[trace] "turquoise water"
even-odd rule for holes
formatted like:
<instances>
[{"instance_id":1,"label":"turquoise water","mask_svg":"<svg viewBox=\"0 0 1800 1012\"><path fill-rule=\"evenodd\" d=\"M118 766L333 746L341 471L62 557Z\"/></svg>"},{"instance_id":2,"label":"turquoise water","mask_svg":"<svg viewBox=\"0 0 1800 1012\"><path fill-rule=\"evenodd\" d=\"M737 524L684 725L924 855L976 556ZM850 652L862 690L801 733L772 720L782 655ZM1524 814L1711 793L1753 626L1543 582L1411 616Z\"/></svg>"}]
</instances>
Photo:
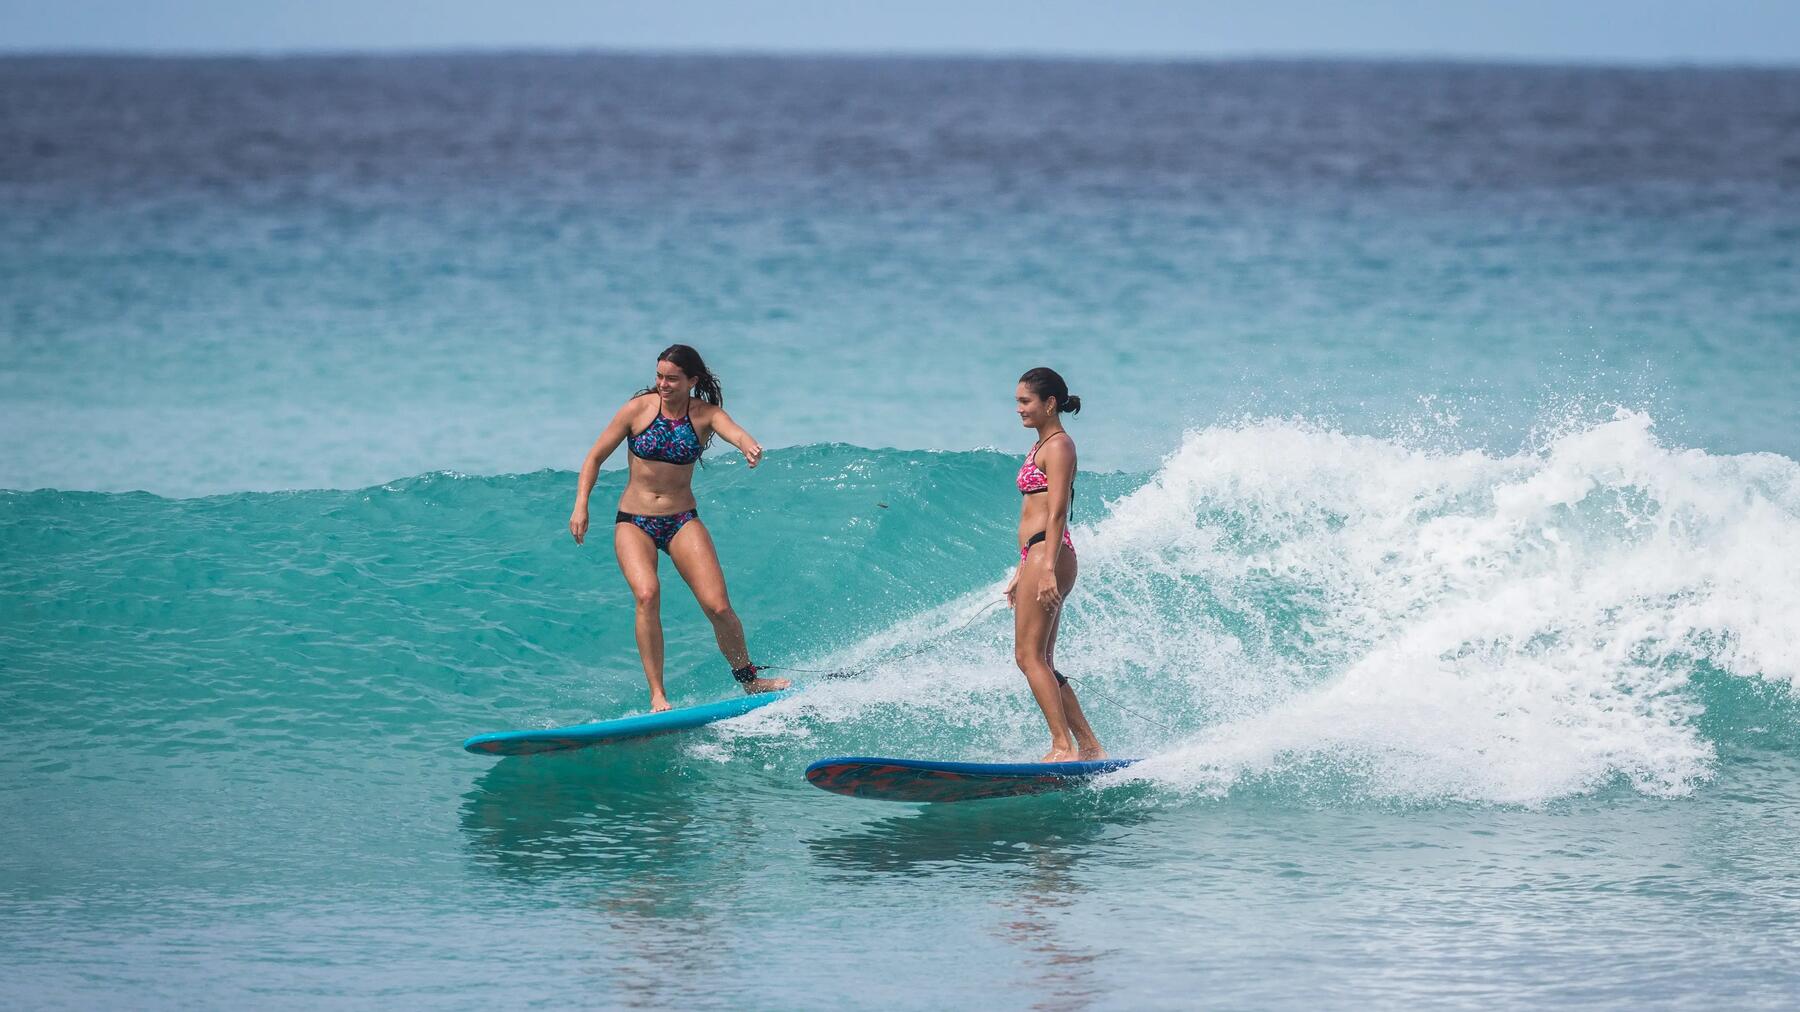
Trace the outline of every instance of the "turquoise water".
<instances>
[{"instance_id":1,"label":"turquoise water","mask_svg":"<svg viewBox=\"0 0 1800 1012\"><path fill-rule=\"evenodd\" d=\"M1314 64L1187 65L517 57L264 61L0 60L0 383L0 705L12 734L0 775L0 997L19 1007L372 1004L813 1007L1789 1006L1800 987L1800 822L1800 509L1797 74L1785 71L1644 71ZM576 548L564 529L580 453L670 339L695 342L724 375L729 408L773 450L754 472L728 451L710 456L695 485L758 660L791 667L802 693L727 725L608 749L495 761L458 749L471 733L604 719L644 707L627 591L603 542ZM1010 659L1010 616L995 604L1015 556L1013 378L1045 361L1084 397L1075 534L1082 570L1058 650L1105 742L1144 763L1068 794L958 806L879 805L823 794L800 779L807 761L848 752L1007 760L1041 753L1045 733ZM679 706L733 691L700 612L665 566L670 692ZM602 515L623 481L607 471L593 500Z\"/></svg>"}]
</instances>

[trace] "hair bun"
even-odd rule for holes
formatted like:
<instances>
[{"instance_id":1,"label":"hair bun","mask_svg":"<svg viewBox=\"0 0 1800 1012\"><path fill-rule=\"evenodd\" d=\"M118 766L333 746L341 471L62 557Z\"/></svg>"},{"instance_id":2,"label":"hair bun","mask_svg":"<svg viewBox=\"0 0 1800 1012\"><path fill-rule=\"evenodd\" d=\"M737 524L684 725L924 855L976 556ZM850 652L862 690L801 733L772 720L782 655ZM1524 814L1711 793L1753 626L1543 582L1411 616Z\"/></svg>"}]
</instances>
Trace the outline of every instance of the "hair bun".
<instances>
[{"instance_id":1,"label":"hair bun","mask_svg":"<svg viewBox=\"0 0 1800 1012\"><path fill-rule=\"evenodd\" d=\"M1054 399L1057 403L1059 413L1076 414L1080 412L1080 398L1070 394L1066 383L1060 375L1048 367L1036 367L1025 372L1020 378L1019 382L1026 385L1037 398L1044 399Z\"/></svg>"}]
</instances>

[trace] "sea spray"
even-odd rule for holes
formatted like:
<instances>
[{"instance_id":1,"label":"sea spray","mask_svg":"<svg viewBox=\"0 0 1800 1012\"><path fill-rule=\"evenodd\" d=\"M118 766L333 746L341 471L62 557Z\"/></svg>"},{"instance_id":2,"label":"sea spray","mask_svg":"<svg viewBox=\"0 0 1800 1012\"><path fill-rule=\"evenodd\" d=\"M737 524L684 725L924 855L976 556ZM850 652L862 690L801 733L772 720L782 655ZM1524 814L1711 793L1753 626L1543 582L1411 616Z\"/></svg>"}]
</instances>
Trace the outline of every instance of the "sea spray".
<instances>
[{"instance_id":1,"label":"sea spray","mask_svg":"<svg viewBox=\"0 0 1800 1012\"><path fill-rule=\"evenodd\" d=\"M1082 625L1194 628L1199 637L1171 636L1151 647L1157 662L1220 719L1145 767L1141 775L1186 789L1221 792L1242 778L1331 764L1382 796L1538 803L1622 777L1646 793L1680 794L1706 775L1715 749L1695 728L1705 702L1692 677L1702 663L1740 678L1800 678L1800 645L1790 618L1800 603L1800 466L1774 455L1719 456L1661 445L1646 414L1621 410L1610 421L1556 436L1542 446L1509 456L1417 451L1400 444L1277 422L1195 432L1145 487L1123 500L1095 534L1115 579L1101 580ZM1181 611L1170 611L1170 595L1142 591L1158 574L1185 588Z\"/></svg>"},{"instance_id":2,"label":"sea spray","mask_svg":"<svg viewBox=\"0 0 1800 1012\"><path fill-rule=\"evenodd\" d=\"M1647 794L1682 795L1709 774L1716 747L1698 728L1707 700L1698 672L1790 684L1800 677L1800 646L1790 619L1800 599L1800 465L1774 454L1718 455L1664 446L1646 413L1622 410L1602 422L1559 431L1518 454L1424 449L1286 419L1195 430L1153 475L1075 531L1082 574L1066 614L1057 664L1116 703L1091 695L1086 706L1114 748L1157 756L1133 774L1185 792L1222 793L1246 779L1360 796L1537 804L1621 779ZM1011 660L1011 613L982 609L1001 593L1008 568L995 564L990 585L895 623L814 663L869 672L851 683L825 683L744 723L739 734L778 734L823 725L854 728L864 751L946 750L989 759L1026 754L1044 732Z\"/></svg>"}]
</instances>

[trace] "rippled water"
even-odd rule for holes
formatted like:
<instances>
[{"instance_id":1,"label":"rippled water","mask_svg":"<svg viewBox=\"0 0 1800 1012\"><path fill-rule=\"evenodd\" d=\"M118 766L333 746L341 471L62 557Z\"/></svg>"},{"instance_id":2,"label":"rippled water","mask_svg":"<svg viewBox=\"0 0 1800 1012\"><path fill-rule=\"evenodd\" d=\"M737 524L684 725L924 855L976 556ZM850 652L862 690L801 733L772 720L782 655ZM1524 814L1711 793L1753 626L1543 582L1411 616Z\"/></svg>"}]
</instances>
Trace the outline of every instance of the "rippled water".
<instances>
[{"instance_id":1,"label":"rippled water","mask_svg":"<svg viewBox=\"0 0 1800 1012\"><path fill-rule=\"evenodd\" d=\"M1187 65L515 56L251 61L0 59L0 354L0 674L11 745L0 759L0 996L21 1007L228 1004L1151 1007L1791 1005L1796 991L1800 495L1795 388L1800 76L1788 71L1645 71L1313 64ZM723 372L731 411L775 450L754 473L715 453L695 481L757 659L796 668L803 692L728 725L611 748L497 761L456 747L470 733L613 717L645 706L627 593L605 544L568 543L569 468L666 341L696 342ZM1012 563L1019 433L1007 410L1012 378L1046 360L1084 397L1075 535L1082 569L1058 653L1110 748L1148 761L1067 794L957 806L878 805L820 793L799 776L811 759L842 752L1006 759L1042 751L1042 725L1010 660L1010 616L993 606ZM676 703L733 691L699 611L676 583L663 596ZM601 516L622 484L608 471L594 497Z\"/></svg>"}]
</instances>

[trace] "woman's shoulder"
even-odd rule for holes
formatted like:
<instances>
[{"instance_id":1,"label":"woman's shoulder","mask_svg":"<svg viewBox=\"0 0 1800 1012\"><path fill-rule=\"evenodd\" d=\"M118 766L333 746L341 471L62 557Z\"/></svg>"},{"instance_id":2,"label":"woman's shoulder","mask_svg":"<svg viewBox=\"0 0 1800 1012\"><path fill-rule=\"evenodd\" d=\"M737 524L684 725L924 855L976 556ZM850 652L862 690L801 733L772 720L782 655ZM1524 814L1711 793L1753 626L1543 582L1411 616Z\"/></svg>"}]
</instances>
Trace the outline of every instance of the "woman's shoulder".
<instances>
[{"instance_id":1,"label":"woman's shoulder","mask_svg":"<svg viewBox=\"0 0 1800 1012\"><path fill-rule=\"evenodd\" d=\"M633 422L644 421L651 411L656 410L654 406L661 401L655 391L646 391L634 395L625 402L614 416L618 419Z\"/></svg>"},{"instance_id":2,"label":"woman's shoulder","mask_svg":"<svg viewBox=\"0 0 1800 1012\"><path fill-rule=\"evenodd\" d=\"M1056 433L1041 443L1036 449L1036 460L1072 461L1076 459L1077 453L1073 438L1066 431Z\"/></svg>"}]
</instances>

